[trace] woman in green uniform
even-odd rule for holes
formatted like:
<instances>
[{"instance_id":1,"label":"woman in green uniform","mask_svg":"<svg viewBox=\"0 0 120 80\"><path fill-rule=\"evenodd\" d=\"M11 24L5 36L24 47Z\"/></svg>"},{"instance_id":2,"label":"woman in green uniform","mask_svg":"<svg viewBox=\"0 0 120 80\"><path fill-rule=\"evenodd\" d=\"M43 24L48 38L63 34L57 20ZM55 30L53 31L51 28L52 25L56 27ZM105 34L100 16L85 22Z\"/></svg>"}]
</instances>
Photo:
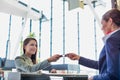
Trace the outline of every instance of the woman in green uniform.
<instances>
[{"instance_id":1,"label":"woman in green uniform","mask_svg":"<svg viewBox=\"0 0 120 80\"><path fill-rule=\"evenodd\" d=\"M17 56L15 59L15 63L17 71L22 72L34 72L42 69L49 68L50 71L51 69L50 70L51 64L49 63L57 61L61 56L62 55L56 54L49 58L39 63L38 64L36 60L37 48L37 40L34 38L26 38L23 43L23 50L24 54L20 56Z\"/></svg>"}]
</instances>

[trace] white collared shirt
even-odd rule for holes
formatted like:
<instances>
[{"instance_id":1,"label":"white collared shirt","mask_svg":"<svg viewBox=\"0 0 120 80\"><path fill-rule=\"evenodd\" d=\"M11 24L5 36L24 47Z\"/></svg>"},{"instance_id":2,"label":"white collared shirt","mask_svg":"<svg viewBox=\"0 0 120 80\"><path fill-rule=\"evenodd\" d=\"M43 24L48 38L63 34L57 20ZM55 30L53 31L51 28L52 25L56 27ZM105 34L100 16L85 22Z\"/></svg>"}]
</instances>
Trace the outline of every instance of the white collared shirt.
<instances>
[{"instance_id":1,"label":"white collared shirt","mask_svg":"<svg viewBox=\"0 0 120 80\"><path fill-rule=\"evenodd\" d=\"M118 28L118 29L110 33L102 38L102 39L105 45L107 39L113 34L120 30L120 28Z\"/></svg>"}]
</instances>

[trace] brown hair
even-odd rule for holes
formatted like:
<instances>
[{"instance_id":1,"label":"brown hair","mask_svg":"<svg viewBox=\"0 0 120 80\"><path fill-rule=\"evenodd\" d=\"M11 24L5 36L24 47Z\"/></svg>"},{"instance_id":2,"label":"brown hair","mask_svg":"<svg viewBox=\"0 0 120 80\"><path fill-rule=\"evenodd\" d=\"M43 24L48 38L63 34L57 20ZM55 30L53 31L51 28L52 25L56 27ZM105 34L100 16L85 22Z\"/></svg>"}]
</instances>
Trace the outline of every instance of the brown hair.
<instances>
[{"instance_id":1,"label":"brown hair","mask_svg":"<svg viewBox=\"0 0 120 80\"><path fill-rule=\"evenodd\" d=\"M119 28L120 26L120 11L118 9L114 8L110 10L105 13L102 17L103 20L108 21L110 17L112 19L116 26L117 25Z\"/></svg>"},{"instance_id":2,"label":"brown hair","mask_svg":"<svg viewBox=\"0 0 120 80\"><path fill-rule=\"evenodd\" d=\"M25 55L25 49L24 48L31 40L35 40L37 44L37 40L34 38L26 38L23 43L23 51ZM34 55L33 53L32 57L31 55L31 59L34 65L35 63L36 65L36 56L37 50Z\"/></svg>"}]
</instances>

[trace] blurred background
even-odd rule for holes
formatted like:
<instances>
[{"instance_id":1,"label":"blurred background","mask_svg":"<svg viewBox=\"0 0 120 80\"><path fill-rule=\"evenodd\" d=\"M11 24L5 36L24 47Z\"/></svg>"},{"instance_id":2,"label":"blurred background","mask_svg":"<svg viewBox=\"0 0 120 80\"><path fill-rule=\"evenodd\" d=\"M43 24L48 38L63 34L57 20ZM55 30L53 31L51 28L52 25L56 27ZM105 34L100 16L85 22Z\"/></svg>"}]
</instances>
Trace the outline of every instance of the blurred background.
<instances>
[{"instance_id":1,"label":"blurred background","mask_svg":"<svg viewBox=\"0 0 120 80\"><path fill-rule=\"evenodd\" d=\"M5 13L1 11L0 14L0 57L9 59L14 60L15 57L19 55L23 54L22 49L22 43L25 38L29 36L34 37L37 39L38 43L38 50L37 57L38 61L42 61L55 54L59 54L63 55L70 52L73 52L81 56L95 60L97 60L101 49L103 45L102 37L104 36L101 30L101 28L100 21L103 14L108 10L112 8L111 0L92 0L89 5L89 1L84 2L83 0L33 0L17 0L21 4L25 6L32 7L33 9L41 17L38 19L24 18L16 15L10 14ZM78 64L78 62L76 61L72 61L69 59L64 57L62 58L56 62L52 63L53 64ZM96 71L86 67L80 65L80 70ZM80 6L75 6L78 5L77 1L81 1Z\"/></svg>"}]
</instances>

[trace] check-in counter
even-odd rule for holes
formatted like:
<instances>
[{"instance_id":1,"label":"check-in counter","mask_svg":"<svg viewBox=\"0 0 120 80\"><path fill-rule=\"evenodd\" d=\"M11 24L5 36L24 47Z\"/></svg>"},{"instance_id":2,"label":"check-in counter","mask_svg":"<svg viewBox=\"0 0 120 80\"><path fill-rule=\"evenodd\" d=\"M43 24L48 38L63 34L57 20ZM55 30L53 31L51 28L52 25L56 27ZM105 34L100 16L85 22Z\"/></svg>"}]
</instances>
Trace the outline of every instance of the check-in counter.
<instances>
[{"instance_id":1,"label":"check-in counter","mask_svg":"<svg viewBox=\"0 0 120 80\"><path fill-rule=\"evenodd\" d=\"M88 75L82 74L71 74L65 73L67 74L59 73L43 73L39 72L31 73L27 73L13 72L9 72L8 75L8 80L53 80L50 78L52 75L52 78L57 77L63 77L63 79L62 80L88 80ZM62 79L58 79L60 80Z\"/></svg>"}]
</instances>

